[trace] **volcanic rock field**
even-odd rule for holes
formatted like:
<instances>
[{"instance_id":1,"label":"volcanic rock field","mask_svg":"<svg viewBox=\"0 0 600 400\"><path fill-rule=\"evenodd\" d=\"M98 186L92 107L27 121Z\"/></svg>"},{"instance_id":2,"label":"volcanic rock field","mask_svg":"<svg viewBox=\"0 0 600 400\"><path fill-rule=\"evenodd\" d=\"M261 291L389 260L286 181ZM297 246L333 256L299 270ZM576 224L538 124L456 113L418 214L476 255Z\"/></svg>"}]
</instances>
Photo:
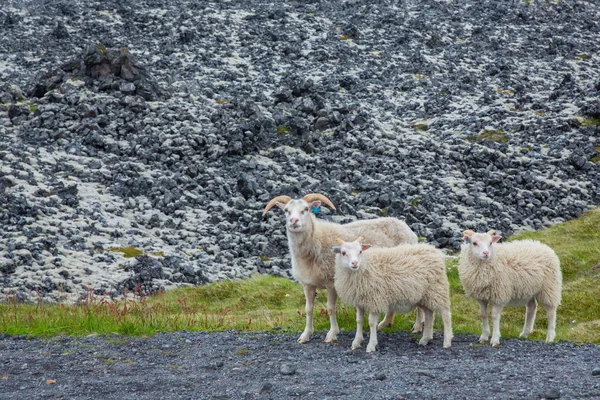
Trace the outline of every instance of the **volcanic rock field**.
<instances>
[{"instance_id":1,"label":"volcanic rock field","mask_svg":"<svg viewBox=\"0 0 600 400\"><path fill-rule=\"evenodd\" d=\"M443 248L458 249L462 229L496 229L504 235L523 230L538 229L573 218L600 202L600 4L592 1L441 1L232 1L152 0L90 1L8 0L0 4L0 298L74 302L92 294L117 297L130 292L150 293L183 285L246 277L258 272L289 277L290 267L283 218L278 208L261 217L263 206L274 196L322 192L337 206L337 213L323 208L318 217L341 222L383 216L403 218L422 239Z\"/></svg>"}]
</instances>

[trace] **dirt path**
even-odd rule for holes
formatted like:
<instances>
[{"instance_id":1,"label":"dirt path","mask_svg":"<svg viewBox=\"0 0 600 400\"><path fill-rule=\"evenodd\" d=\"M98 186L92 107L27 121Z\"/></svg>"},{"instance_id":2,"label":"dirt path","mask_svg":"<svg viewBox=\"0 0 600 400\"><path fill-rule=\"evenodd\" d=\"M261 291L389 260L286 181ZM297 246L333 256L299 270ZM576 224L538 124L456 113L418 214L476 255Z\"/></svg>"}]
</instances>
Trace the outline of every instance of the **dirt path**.
<instances>
[{"instance_id":1,"label":"dirt path","mask_svg":"<svg viewBox=\"0 0 600 400\"><path fill-rule=\"evenodd\" d=\"M427 348L417 347L415 338L407 333L381 334L379 352L368 355L364 350L350 351L351 333L342 334L337 344L323 344L319 334L311 344L298 345L293 336L282 334L226 332L216 333L176 332L148 338L108 337L60 338L45 340L6 336L0 340L0 399L28 398L77 399L249 399L324 398L347 399L476 399L600 398L600 365L600 346L580 345L565 342L552 345L532 341L506 340L500 349L472 344L478 339L473 335L457 335L451 350L442 349L439 335Z\"/></svg>"}]
</instances>

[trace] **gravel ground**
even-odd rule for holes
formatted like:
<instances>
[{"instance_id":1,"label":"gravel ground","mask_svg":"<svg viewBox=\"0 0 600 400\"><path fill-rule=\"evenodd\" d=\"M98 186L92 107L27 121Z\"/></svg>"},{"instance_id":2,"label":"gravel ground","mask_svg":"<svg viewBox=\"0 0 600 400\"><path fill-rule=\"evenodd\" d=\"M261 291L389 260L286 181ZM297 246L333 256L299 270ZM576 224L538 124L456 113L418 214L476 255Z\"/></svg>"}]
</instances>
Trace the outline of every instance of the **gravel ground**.
<instances>
[{"instance_id":1,"label":"gravel ground","mask_svg":"<svg viewBox=\"0 0 600 400\"><path fill-rule=\"evenodd\" d=\"M225 332L217 333L177 332L146 338L103 337L61 338L46 340L6 337L0 339L0 398L157 399L284 399L296 397L322 399L526 399L553 398L576 399L600 398L600 346L563 343L549 345L536 341L510 339L503 341L501 348L475 345L477 335L456 335L451 349L443 349L439 333L427 348L418 347L416 339L407 333L381 334L379 351L368 354L363 349L349 350L352 339L351 333L343 333L336 345L317 342L301 345L295 342L295 337L282 334Z\"/></svg>"},{"instance_id":2,"label":"gravel ground","mask_svg":"<svg viewBox=\"0 0 600 400\"><path fill-rule=\"evenodd\" d=\"M542 228L577 216L600 201L599 135L600 6L594 1L355 1L312 2L241 0L214 2L147 0L91 1L4 0L0 4L0 296L23 300L76 301L88 291L118 296L137 287L146 292L223 279L242 278L258 272L289 276L290 267L283 221L275 211L263 219L259 212L273 195L297 196L312 191L325 193L339 207L336 215L323 210L323 218L345 221L386 215L404 218L416 233L437 246L458 249L462 229L513 231ZM125 259L116 249L132 246L146 255Z\"/></svg>"}]
</instances>

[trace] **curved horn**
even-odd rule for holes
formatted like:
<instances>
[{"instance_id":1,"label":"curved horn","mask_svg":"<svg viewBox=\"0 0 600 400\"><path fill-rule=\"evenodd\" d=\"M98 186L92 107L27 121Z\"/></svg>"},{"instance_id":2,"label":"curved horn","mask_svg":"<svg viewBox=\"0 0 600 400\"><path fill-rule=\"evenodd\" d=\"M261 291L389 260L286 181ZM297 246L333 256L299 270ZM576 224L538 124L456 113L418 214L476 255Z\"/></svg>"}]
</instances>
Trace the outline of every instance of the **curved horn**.
<instances>
[{"instance_id":1,"label":"curved horn","mask_svg":"<svg viewBox=\"0 0 600 400\"><path fill-rule=\"evenodd\" d=\"M339 244L343 244L346 242L340 238L336 238L336 242Z\"/></svg>"},{"instance_id":2,"label":"curved horn","mask_svg":"<svg viewBox=\"0 0 600 400\"><path fill-rule=\"evenodd\" d=\"M336 210L335 206L333 204L328 198L321 194L316 193L312 193L304 196L303 199L307 202L311 202L317 200L319 200L323 202L332 209Z\"/></svg>"},{"instance_id":3,"label":"curved horn","mask_svg":"<svg viewBox=\"0 0 600 400\"><path fill-rule=\"evenodd\" d=\"M269 201L269 203L268 203L263 211L262 216L264 217L267 212L278 202L280 202L286 204L291 200L291 197L283 195L282 196L278 196Z\"/></svg>"},{"instance_id":4,"label":"curved horn","mask_svg":"<svg viewBox=\"0 0 600 400\"><path fill-rule=\"evenodd\" d=\"M493 229L490 230L486 233L491 236L492 235L495 233L495 230Z\"/></svg>"}]
</instances>

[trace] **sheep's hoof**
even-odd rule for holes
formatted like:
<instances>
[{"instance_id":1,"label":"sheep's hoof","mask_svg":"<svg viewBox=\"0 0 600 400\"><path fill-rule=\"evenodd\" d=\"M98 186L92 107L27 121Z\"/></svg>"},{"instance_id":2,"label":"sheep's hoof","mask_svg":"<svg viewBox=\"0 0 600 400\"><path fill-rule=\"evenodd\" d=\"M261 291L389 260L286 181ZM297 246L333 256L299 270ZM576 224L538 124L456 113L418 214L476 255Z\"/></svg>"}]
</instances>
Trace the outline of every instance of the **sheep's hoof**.
<instances>
[{"instance_id":1,"label":"sheep's hoof","mask_svg":"<svg viewBox=\"0 0 600 400\"><path fill-rule=\"evenodd\" d=\"M382 330L392 325L384 320L377 325L377 329L380 330Z\"/></svg>"},{"instance_id":2,"label":"sheep's hoof","mask_svg":"<svg viewBox=\"0 0 600 400\"><path fill-rule=\"evenodd\" d=\"M491 344L492 347L500 347L500 345L499 341L495 342L497 341L492 341Z\"/></svg>"},{"instance_id":3,"label":"sheep's hoof","mask_svg":"<svg viewBox=\"0 0 600 400\"><path fill-rule=\"evenodd\" d=\"M361 345L357 345L353 344L351 347L352 350L357 350L357 349L361 348Z\"/></svg>"},{"instance_id":4,"label":"sheep's hoof","mask_svg":"<svg viewBox=\"0 0 600 400\"><path fill-rule=\"evenodd\" d=\"M444 343L443 348L451 348L451 344L445 344Z\"/></svg>"},{"instance_id":5,"label":"sheep's hoof","mask_svg":"<svg viewBox=\"0 0 600 400\"><path fill-rule=\"evenodd\" d=\"M307 343L311 340L309 339L304 339L300 337L300 338L297 339L297 342L303 344Z\"/></svg>"},{"instance_id":6,"label":"sheep's hoof","mask_svg":"<svg viewBox=\"0 0 600 400\"><path fill-rule=\"evenodd\" d=\"M328 338L325 338L324 342L329 343L336 342L338 341L337 337L330 338L326 337Z\"/></svg>"},{"instance_id":7,"label":"sheep's hoof","mask_svg":"<svg viewBox=\"0 0 600 400\"><path fill-rule=\"evenodd\" d=\"M489 339L484 337L480 337L479 339L479 343L485 343L489 341Z\"/></svg>"},{"instance_id":8,"label":"sheep's hoof","mask_svg":"<svg viewBox=\"0 0 600 400\"><path fill-rule=\"evenodd\" d=\"M421 340L420 338L419 345L422 346L426 346L428 344L429 340L429 339L422 338Z\"/></svg>"},{"instance_id":9,"label":"sheep's hoof","mask_svg":"<svg viewBox=\"0 0 600 400\"><path fill-rule=\"evenodd\" d=\"M366 350L367 353L374 352L376 351L376 347L374 344L373 346L369 345Z\"/></svg>"},{"instance_id":10,"label":"sheep's hoof","mask_svg":"<svg viewBox=\"0 0 600 400\"><path fill-rule=\"evenodd\" d=\"M519 336L520 338L524 338L528 336L531 333L529 332L523 332L525 331L521 332Z\"/></svg>"},{"instance_id":11,"label":"sheep's hoof","mask_svg":"<svg viewBox=\"0 0 600 400\"><path fill-rule=\"evenodd\" d=\"M421 333L422 331L422 327L413 327L412 332L412 333L416 334L417 333Z\"/></svg>"}]
</instances>

